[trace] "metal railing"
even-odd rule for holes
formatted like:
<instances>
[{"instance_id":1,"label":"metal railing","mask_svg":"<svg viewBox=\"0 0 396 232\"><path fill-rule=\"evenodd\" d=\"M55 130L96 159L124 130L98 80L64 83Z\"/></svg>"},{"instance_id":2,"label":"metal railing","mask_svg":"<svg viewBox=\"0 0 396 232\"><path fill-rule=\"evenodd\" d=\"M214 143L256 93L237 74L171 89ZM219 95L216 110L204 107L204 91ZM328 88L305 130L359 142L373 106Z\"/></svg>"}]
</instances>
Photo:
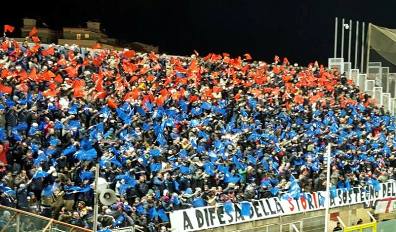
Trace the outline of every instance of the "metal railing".
<instances>
[{"instance_id":1,"label":"metal railing","mask_svg":"<svg viewBox=\"0 0 396 232\"><path fill-rule=\"evenodd\" d=\"M24 211L0 205L0 232L49 232L92 232L92 230L80 227L56 220Z\"/></svg>"}]
</instances>

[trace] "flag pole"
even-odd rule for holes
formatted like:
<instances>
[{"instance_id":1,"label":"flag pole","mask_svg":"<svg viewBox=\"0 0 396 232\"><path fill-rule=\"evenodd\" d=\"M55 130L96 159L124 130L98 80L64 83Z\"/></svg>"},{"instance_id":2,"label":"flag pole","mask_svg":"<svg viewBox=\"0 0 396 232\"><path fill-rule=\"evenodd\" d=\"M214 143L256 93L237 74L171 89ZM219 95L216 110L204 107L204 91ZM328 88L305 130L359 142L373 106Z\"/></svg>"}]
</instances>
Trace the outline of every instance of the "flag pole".
<instances>
[{"instance_id":1,"label":"flag pole","mask_svg":"<svg viewBox=\"0 0 396 232\"><path fill-rule=\"evenodd\" d=\"M345 20L346 19L342 18L342 24L341 39L341 58L344 58L344 33L345 29L344 31L345 25Z\"/></svg>"},{"instance_id":2,"label":"flag pole","mask_svg":"<svg viewBox=\"0 0 396 232\"><path fill-rule=\"evenodd\" d=\"M97 231L98 213L98 193L97 189L98 185L99 171L99 164L97 161L95 168L95 172L94 189L94 207L93 224L93 232L95 232Z\"/></svg>"},{"instance_id":3,"label":"flag pole","mask_svg":"<svg viewBox=\"0 0 396 232\"><path fill-rule=\"evenodd\" d=\"M338 17L335 17L335 25L334 40L334 56L332 57L337 58L337 50L338 34Z\"/></svg>"},{"instance_id":4,"label":"flag pole","mask_svg":"<svg viewBox=\"0 0 396 232\"><path fill-rule=\"evenodd\" d=\"M363 73L364 71L364 57L365 59L364 55L365 41L365 22L362 22L362 30L361 47L361 63L360 72Z\"/></svg>"},{"instance_id":5,"label":"flag pole","mask_svg":"<svg viewBox=\"0 0 396 232\"><path fill-rule=\"evenodd\" d=\"M368 23L367 36L367 40L366 38L367 44L366 61L366 73L368 73L369 69L368 71L368 66L370 58L370 54L371 40L371 23Z\"/></svg>"},{"instance_id":6,"label":"flag pole","mask_svg":"<svg viewBox=\"0 0 396 232\"><path fill-rule=\"evenodd\" d=\"M330 191L329 193L330 187L330 180L331 162L331 144L329 143L326 149L327 159L327 170L326 177L327 175L326 182L326 197L325 204L326 202L325 209L325 225L324 232L327 232L328 230L329 215L330 201Z\"/></svg>"},{"instance_id":7,"label":"flag pole","mask_svg":"<svg viewBox=\"0 0 396 232\"><path fill-rule=\"evenodd\" d=\"M359 34L359 21L356 21L356 28L355 32L356 30L355 43L355 53L354 68L357 69L358 67L358 56Z\"/></svg>"},{"instance_id":8,"label":"flag pole","mask_svg":"<svg viewBox=\"0 0 396 232\"><path fill-rule=\"evenodd\" d=\"M348 62L351 62L351 48L352 34L352 30L353 24L351 18L349 21L348 36ZM352 68L352 65L351 66Z\"/></svg>"}]
</instances>

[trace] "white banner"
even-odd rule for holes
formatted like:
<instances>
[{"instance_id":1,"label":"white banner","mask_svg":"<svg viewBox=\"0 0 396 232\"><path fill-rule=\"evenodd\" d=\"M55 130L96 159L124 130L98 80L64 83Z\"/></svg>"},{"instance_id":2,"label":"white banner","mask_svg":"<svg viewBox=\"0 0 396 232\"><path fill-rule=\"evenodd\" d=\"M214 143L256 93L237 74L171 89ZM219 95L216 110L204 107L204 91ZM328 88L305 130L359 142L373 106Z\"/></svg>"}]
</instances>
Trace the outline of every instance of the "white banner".
<instances>
[{"instance_id":1,"label":"white banner","mask_svg":"<svg viewBox=\"0 0 396 232\"><path fill-rule=\"evenodd\" d=\"M201 230L234 224L280 216L294 214L323 209L325 208L326 201L328 198L326 192L314 192L312 193L303 193L299 199L284 199L277 197L255 200L250 203L250 216L246 217L241 216L241 207L238 203L233 204L233 211L229 214L224 211L223 205L212 206L196 208L191 208L183 210L177 210L170 213L170 217L172 230L176 232ZM336 197L330 199L330 208L361 203L369 203L376 200L392 197L396 197L396 184L394 181L380 184L380 188L378 192L371 186L351 188L350 190L340 189L336 191Z\"/></svg>"}]
</instances>

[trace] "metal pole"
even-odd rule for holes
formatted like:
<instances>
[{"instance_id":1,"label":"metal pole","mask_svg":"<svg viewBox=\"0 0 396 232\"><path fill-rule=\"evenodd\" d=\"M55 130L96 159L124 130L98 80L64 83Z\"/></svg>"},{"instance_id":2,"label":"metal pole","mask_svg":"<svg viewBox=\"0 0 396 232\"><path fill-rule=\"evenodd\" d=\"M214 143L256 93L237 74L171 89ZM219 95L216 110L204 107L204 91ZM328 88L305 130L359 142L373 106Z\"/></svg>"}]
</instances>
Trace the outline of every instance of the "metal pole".
<instances>
[{"instance_id":1,"label":"metal pole","mask_svg":"<svg viewBox=\"0 0 396 232\"><path fill-rule=\"evenodd\" d=\"M349 20L349 24L348 35L349 39L348 37L348 62L351 62L351 48L352 32L352 20ZM352 65L351 66L352 68Z\"/></svg>"},{"instance_id":2,"label":"metal pole","mask_svg":"<svg viewBox=\"0 0 396 232\"><path fill-rule=\"evenodd\" d=\"M97 190L99 174L99 163L97 163L95 167L95 172L94 189L94 205L93 228L93 232L96 232L97 230L98 212L98 194Z\"/></svg>"},{"instance_id":3,"label":"metal pole","mask_svg":"<svg viewBox=\"0 0 396 232\"><path fill-rule=\"evenodd\" d=\"M365 22L363 22L362 25L362 31L361 46L361 63L360 70L362 74L364 71L364 54L365 38Z\"/></svg>"},{"instance_id":4,"label":"metal pole","mask_svg":"<svg viewBox=\"0 0 396 232\"><path fill-rule=\"evenodd\" d=\"M325 212L325 225L324 232L327 232L328 228L329 217L330 199L330 179L331 161L331 144L328 144L326 151L327 155L327 170L326 189L326 196L325 201L326 205Z\"/></svg>"},{"instance_id":5,"label":"metal pole","mask_svg":"<svg viewBox=\"0 0 396 232\"><path fill-rule=\"evenodd\" d=\"M336 17L335 20L335 26L334 41L334 56L332 57L337 58L337 50L338 34L338 17Z\"/></svg>"},{"instance_id":6,"label":"metal pole","mask_svg":"<svg viewBox=\"0 0 396 232\"><path fill-rule=\"evenodd\" d=\"M370 44L371 40L370 35L371 37L371 23L368 24L367 39L367 50L366 65L366 73L368 73L368 66L370 55L370 46L371 46Z\"/></svg>"},{"instance_id":7,"label":"metal pole","mask_svg":"<svg viewBox=\"0 0 396 232\"><path fill-rule=\"evenodd\" d=\"M292 231L299 232L299 230L294 224L294 223L289 224L291 225L292 229Z\"/></svg>"},{"instance_id":8,"label":"metal pole","mask_svg":"<svg viewBox=\"0 0 396 232\"><path fill-rule=\"evenodd\" d=\"M358 67L358 50L359 38L358 40L359 36L359 21L356 21L356 29L355 44L355 53L354 68L357 69Z\"/></svg>"},{"instance_id":9,"label":"metal pole","mask_svg":"<svg viewBox=\"0 0 396 232\"><path fill-rule=\"evenodd\" d=\"M342 18L342 24L341 39L341 58L344 58L344 28L345 20L346 19Z\"/></svg>"},{"instance_id":10,"label":"metal pole","mask_svg":"<svg viewBox=\"0 0 396 232\"><path fill-rule=\"evenodd\" d=\"M20 228L21 224L20 219L20 214L18 213L16 217L16 232L20 232Z\"/></svg>"}]
</instances>

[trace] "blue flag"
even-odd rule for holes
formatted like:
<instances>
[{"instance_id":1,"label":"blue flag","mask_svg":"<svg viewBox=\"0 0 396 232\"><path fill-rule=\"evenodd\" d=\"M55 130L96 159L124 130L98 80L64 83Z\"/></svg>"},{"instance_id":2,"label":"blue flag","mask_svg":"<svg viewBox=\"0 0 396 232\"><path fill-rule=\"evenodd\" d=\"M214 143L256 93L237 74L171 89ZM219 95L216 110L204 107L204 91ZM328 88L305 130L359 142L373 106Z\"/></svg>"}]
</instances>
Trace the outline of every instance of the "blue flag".
<instances>
[{"instance_id":1,"label":"blue flag","mask_svg":"<svg viewBox=\"0 0 396 232\"><path fill-rule=\"evenodd\" d=\"M36 171L32 178L34 179L39 178L44 178L49 175L47 172L41 170L37 170L39 171Z\"/></svg>"},{"instance_id":2,"label":"blue flag","mask_svg":"<svg viewBox=\"0 0 396 232\"><path fill-rule=\"evenodd\" d=\"M77 114L78 112L78 105L77 104L73 104L70 108L68 112L70 114Z\"/></svg>"},{"instance_id":3,"label":"blue flag","mask_svg":"<svg viewBox=\"0 0 396 232\"><path fill-rule=\"evenodd\" d=\"M94 175L93 172L89 171L82 171L79 176L82 181L87 180L93 179Z\"/></svg>"},{"instance_id":4,"label":"blue flag","mask_svg":"<svg viewBox=\"0 0 396 232\"><path fill-rule=\"evenodd\" d=\"M74 155L78 160L85 161L90 161L94 160L97 156L97 153L95 149L93 147L92 149L86 150L81 150L77 151Z\"/></svg>"},{"instance_id":5,"label":"blue flag","mask_svg":"<svg viewBox=\"0 0 396 232\"><path fill-rule=\"evenodd\" d=\"M234 210L233 203L231 201L228 201L224 203L224 210L227 214L231 215L230 214L235 211Z\"/></svg>"},{"instance_id":6,"label":"blue flag","mask_svg":"<svg viewBox=\"0 0 396 232\"><path fill-rule=\"evenodd\" d=\"M165 209L160 209L156 212L158 212L158 215L163 222L169 222L169 219L167 215L164 210Z\"/></svg>"},{"instance_id":7,"label":"blue flag","mask_svg":"<svg viewBox=\"0 0 396 232\"><path fill-rule=\"evenodd\" d=\"M231 174L227 176L227 174L225 178L224 177L224 182L227 183L236 183L240 181L240 177L236 176L231 176Z\"/></svg>"},{"instance_id":8,"label":"blue flag","mask_svg":"<svg viewBox=\"0 0 396 232\"><path fill-rule=\"evenodd\" d=\"M151 173L152 172L156 172L160 171L162 166L161 163L152 163L150 166Z\"/></svg>"},{"instance_id":9,"label":"blue flag","mask_svg":"<svg viewBox=\"0 0 396 232\"><path fill-rule=\"evenodd\" d=\"M44 188L42 191L42 196L46 197L50 197L53 193L56 188L55 184L51 185L48 185L45 187Z\"/></svg>"},{"instance_id":10,"label":"blue flag","mask_svg":"<svg viewBox=\"0 0 396 232\"><path fill-rule=\"evenodd\" d=\"M145 214L145 209L142 204L138 204L136 208L136 210L138 214L138 215L142 215Z\"/></svg>"},{"instance_id":11,"label":"blue flag","mask_svg":"<svg viewBox=\"0 0 396 232\"><path fill-rule=\"evenodd\" d=\"M121 215L115 220L114 225L117 226L121 225L124 221L125 219L124 215Z\"/></svg>"},{"instance_id":12,"label":"blue flag","mask_svg":"<svg viewBox=\"0 0 396 232\"><path fill-rule=\"evenodd\" d=\"M162 152L158 149L151 149L149 154L150 154L151 157L158 157L161 153Z\"/></svg>"},{"instance_id":13,"label":"blue flag","mask_svg":"<svg viewBox=\"0 0 396 232\"><path fill-rule=\"evenodd\" d=\"M292 175L291 181L290 179L291 183L291 184L289 188L288 192L292 198L297 199L301 198L300 197L301 192L301 188L293 176Z\"/></svg>"},{"instance_id":14,"label":"blue flag","mask_svg":"<svg viewBox=\"0 0 396 232\"><path fill-rule=\"evenodd\" d=\"M381 186L379 181L375 179L370 179L368 182L369 184L373 186L374 190L378 192L381 190Z\"/></svg>"},{"instance_id":15,"label":"blue flag","mask_svg":"<svg viewBox=\"0 0 396 232\"><path fill-rule=\"evenodd\" d=\"M330 187L330 197L333 198L337 197L337 193L336 188L337 187L334 186Z\"/></svg>"},{"instance_id":16,"label":"blue flag","mask_svg":"<svg viewBox=\"0 0 396 232\"><path fill-rule=\"evenodd\" d=\"M79 129L81 128L81 124L79 120L70 120L68 123L68 125L70 129Z\"/></svg>"},{"instance_id":17,"label":"blue flag","mask_svg":"<svg viewBox=\"0 0 396 232\"><path fill-rule=\"evenodd\" d=\"M180 172L183 174L190 174L191 172L192 171L188 168L190 167L184 166L180 166Z\"/></svg>"},{"instance_id":18,"label":"blue flag","mask_svg":"<svg viewBox=\"0 0 396 232\"><path fill-rule=\"evenodd\" d=\"M149 209L149 215L151 219L157 218L159 216L157 211L155 207L153 207Z\"/></svg>"},{"instance_id":19,"label":"blue flag","mask_svg":"<svg viewBox=\"0 0 396 232\"><path fill-rule=\"evenodd\" d=\"M272 195L274 196L278 196L277 195L279 192L279 188L277 187L272 187L274 188L270 188L272 189L270 190Z\"/></svg>"},{"instance_id":20,"label":"blue flag","mask_svg":"<svg viewBox=\"0 0 396 232\"><path fill-rule=\"evenodd\" d=\"M65 149L63 150L62 154L64 155L68 155L73 153L77 151L75 150L77 150L75 146L71 145L69 146Z\"/></svg>"},{"instance_id":21,"label":"blue flag","mask_svg":"<svg viewBox=\"0 0 396 232\"><path fill-rule=\"evenodd\" d=\"M49 144L52 146L56 146L60 144L61 143L59 139L53 136L51 136L50 139Z\"/></svg>"},{"instance_id":22,"label":"blue flag","mask_svg":"<svg viewBox=\"0 0 396 232\"><path fill-rule=\"evenodd\" d=\"M243 201L245 202L242 202L240 203L241 207L241 216L246 217L250 216L250 210L251 206L249 202Z\"/></svg>"},{"instance_id":23,"label":"blue flag","mask_svg":"<svg viewBox=\"0 0 396 232\"><path fill-rule=\"evenodd\" d=\"M214 171L214 167L213 163L209 162L208 162L204 164L204 168L205 172L206 173L211 176L212 176L216 173Z\"/></svg>"},{"instance_id":24,"label":"blue flag","mask_svg":"<svg viewBox=\"0 0 396 232\"><path fill-rule=\"evenodd\" d=\"M206 205L205 201L200 197L196 198L195 198L192 203L192 204L194 208L201 207L202 207Z\"/></svg>"},{"instance_id":25,"label":"blue flag","mask_svg":"<svg viewBox=\"0 0 396 232\"><path fill-rule=\"evenodd\" d=\"M0 140L2 141L6 140L7 136L5 132L5 129L4 128L0 128Z\"/></svg>"}]
</instances>

